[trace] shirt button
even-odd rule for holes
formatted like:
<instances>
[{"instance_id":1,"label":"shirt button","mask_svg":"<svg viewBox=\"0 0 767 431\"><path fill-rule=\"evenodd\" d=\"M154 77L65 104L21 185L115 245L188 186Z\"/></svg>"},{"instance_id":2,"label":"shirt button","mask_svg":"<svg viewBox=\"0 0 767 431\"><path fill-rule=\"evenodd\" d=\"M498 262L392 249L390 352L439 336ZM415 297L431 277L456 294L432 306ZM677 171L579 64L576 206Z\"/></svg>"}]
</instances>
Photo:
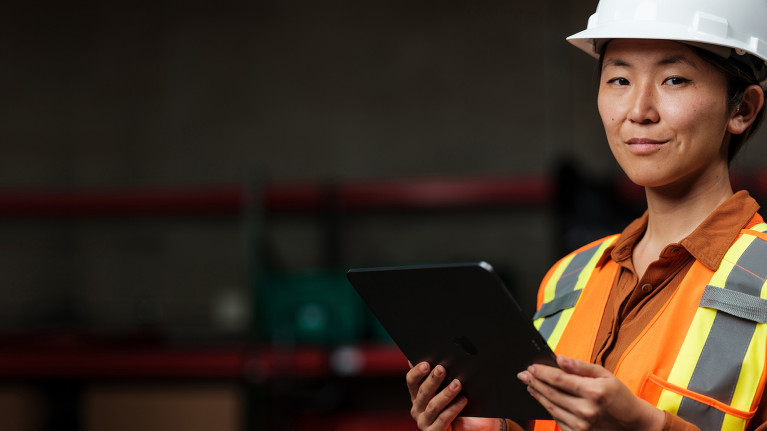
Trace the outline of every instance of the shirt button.
<instances>
[{"instance_id":1,"label":"shirt button","mask_svg":"<svg viewBox=\"0 0 767 431\"><path fill-rule=\"evenodd\" d=\"M643 293L650 293L653 289L652 285L648 283L641 285L641 289Z\"/></svg>"}]
</instances>

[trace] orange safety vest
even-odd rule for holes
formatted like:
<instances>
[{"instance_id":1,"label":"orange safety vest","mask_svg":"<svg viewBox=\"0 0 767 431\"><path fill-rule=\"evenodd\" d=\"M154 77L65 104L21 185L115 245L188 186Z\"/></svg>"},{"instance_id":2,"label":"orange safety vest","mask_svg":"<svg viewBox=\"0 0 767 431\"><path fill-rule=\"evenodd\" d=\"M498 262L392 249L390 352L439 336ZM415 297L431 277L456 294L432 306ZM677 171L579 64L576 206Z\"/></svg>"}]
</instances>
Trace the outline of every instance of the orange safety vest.
<instances>
[{"instance_id":1,"label":"orange safety vest","mask_svg":"<svg viewBox=\"0 0 767 431\"><path fill-rule=\"evenodd\" d=\"M705 430L745 430L758 407L767 376L767 282L767 225L756 215L758 224L742 231L726 253L718 269L713 271L696 261L669 300L621 356L614 373L632 392L662 410L668 411ZM612 260L597 266L606 249L618 239L616 234L583 247L558 262L543 281L538 300L539 308L534 318L535 325L557 354L589 362L609 294L620 266ZM535 430L558 430L553 421L537 421Z\"/></svg>"}]
</instances>

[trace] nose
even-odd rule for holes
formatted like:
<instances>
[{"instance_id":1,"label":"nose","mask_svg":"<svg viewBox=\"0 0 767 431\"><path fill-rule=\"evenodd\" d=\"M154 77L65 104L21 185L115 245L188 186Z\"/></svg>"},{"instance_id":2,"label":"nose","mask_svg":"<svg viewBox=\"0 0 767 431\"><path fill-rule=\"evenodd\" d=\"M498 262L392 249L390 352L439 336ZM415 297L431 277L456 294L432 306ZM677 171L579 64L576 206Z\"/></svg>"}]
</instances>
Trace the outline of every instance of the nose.
<instances>
[{"instance_id":1,"label":"nose","mask_svg":"<svg viewBox=\"0 0 767 431\"><path fill-rule=\"evenodd\" d=\"M628 114L628 119L632 122L642 124L649 124L659 122L659 113L656 108L657 95L653 86L650 82L644 84L635 86L632 93L631 105Z\"/></svg>"}]
</instances>

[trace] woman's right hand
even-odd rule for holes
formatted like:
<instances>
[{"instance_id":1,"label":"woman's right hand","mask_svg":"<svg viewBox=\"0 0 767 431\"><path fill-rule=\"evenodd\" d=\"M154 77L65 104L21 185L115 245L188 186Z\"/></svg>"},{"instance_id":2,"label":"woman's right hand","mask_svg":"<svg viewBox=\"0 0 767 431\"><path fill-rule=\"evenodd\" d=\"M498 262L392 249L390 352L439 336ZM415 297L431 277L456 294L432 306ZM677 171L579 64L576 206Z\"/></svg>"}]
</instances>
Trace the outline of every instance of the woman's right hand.
<instances>
[{"instance_id":1,"label":"woman's right hand","mask_svg":"<svg viewBox=\"0 0 767 431\"><path fill-rule=\"evenodd\" d=\"M467 399L463 396L457 397L461 389L461 381L455 380L437 394L437 390L445 378L445 368L438 364L432 371L429 363L423 362L410 369L406 376L407 384L412 401L411 415L416 422L420 430L427 431L453 431L453 423L457 416L467 403Z\"/></svg>"}]
</instances>

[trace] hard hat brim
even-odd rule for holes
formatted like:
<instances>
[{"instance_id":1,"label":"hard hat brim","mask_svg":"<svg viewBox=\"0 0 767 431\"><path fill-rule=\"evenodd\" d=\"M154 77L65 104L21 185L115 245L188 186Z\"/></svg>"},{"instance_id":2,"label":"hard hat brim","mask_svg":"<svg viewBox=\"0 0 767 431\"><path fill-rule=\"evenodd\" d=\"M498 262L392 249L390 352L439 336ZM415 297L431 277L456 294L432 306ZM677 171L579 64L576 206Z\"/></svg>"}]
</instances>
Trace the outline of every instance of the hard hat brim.
<instances>
[{"instance_id":1,"label":"hard hat brim","mask_svg":"<svg viewBox=\"0 0 767 431\"><path fill-rule=\"evenodd\" d=\"M612 39L644 39L669 40L688 43L708 49L726 58L732 49L741 49L763 60L767 60L767 46L753 47L745 43L735 44L733 40L709 34L702 33L692 30L680 29L679 25L654 22L651 26L646 23L631 21L610 23L610 25L587 29L572 35L567 38L570 43L592 56L598 58L601 44Z\"/></svg>"}]
</instances>

